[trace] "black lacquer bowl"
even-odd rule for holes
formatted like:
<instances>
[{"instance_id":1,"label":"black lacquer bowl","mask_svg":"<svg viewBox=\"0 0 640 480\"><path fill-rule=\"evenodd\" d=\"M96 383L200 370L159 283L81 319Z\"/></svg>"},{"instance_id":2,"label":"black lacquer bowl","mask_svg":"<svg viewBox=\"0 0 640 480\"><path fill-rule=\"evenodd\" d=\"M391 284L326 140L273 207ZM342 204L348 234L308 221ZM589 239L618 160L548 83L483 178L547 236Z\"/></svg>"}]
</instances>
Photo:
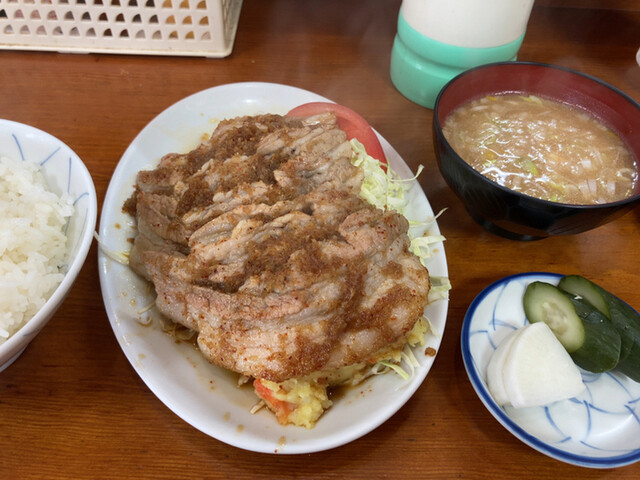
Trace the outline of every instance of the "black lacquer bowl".
<instances>
[{"instance_id":1,"label":"black lacquer bowl","mask_svg":"<svg viewBox=\"0 0 640 480\"><path fill-rule=\"evenodd\" d=\"M436 100L434 108L433 127L434 148L441 173L447 183L464 203L469 214L486 229L501 236L517 240L533 240L555 235L577 234L602 225L626 213L640 202L640 186L636 186L634 194L626 199L612 203L593 205L570 205L538 199L501 186L475 170L458 155L442 134L442 125L451 112L468 101L488 95L506 93L519 93L544 97L572 105L589 112L618 134L625 142L635 156L636 168L640 163L640 104L619 90L594 77L561 67L545 64L525 62L505 62L485 65L467 71L457 76L444 86Z\"/></svg>"}]
</instances>

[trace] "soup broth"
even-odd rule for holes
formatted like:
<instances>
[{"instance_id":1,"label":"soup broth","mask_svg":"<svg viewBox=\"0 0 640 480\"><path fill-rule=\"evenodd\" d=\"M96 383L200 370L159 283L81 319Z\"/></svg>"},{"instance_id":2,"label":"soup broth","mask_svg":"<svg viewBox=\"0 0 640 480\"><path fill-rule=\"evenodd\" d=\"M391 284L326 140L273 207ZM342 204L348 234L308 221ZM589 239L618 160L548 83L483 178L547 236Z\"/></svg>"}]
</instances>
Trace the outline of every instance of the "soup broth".
<instances>
[{"instance_id":1,"label":"soup broth","mask_svg":"<svg viewBox=\"0 0 640 480\"><path fill-rule=\"evenodd\" d=\"M513 190L546 200L570 204L602 204L624 199L632 195L638 181L638 168L634 157L619 136L590 114L556 101L538 97L513 94L506 94L485 97L467 103L453 111L444 122L443 133L458 154L476 170L497 183Z\"/></svg>"}]
</instances>

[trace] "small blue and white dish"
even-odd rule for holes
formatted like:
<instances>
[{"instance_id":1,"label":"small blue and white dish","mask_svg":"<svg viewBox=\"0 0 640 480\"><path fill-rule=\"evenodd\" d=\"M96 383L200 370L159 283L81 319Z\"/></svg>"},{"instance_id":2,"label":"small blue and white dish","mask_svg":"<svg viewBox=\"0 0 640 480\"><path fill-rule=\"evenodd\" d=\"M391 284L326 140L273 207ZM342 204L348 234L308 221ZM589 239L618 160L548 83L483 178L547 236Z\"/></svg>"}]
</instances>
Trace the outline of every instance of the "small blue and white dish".
<instances>
[{"instance_id":1,"label":"small blue and white dish","mask_svg":"<svg viewBox=\"0 0 640 480\"><path fill-rule=\"evenodd\" d=\"M627 465L640 460L640 384L615 371L599 374L582 371L583 380L587 388L580 396L539 407L525 408L501 407L493 399L487 387L486 371L490 358L500 341L510 332L528 323L522 304L523 294L528 284L534 281L542 281L557 284L562 276L554 273L533 272L508 276L488 286L474 299L465 316L462 328L461 341L463 359L468 376L480 399L492 415L511 433L526 444L548 456L567 463L589 468L612 468Z\"/></svg>"}]
</instances>

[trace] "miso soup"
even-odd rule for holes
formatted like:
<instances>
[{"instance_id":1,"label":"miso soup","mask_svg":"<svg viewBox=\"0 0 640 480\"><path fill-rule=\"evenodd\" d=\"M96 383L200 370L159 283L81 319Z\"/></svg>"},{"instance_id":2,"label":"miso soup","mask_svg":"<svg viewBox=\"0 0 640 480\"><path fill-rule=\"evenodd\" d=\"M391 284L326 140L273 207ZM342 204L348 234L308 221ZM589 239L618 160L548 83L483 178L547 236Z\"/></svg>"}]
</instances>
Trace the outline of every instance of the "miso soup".
<instances>
[{"instance_id":1,"label":"miso soup","mask_svg":"<svg viewBox=\"0 0 640 480\"><path fill-rule=\"evenodd\" d=\"M460 156L476 170L497 183L513 190L542 199L569 204L602 204L624 199L632 195L638 181L638 166L633 155L618 135L590 114L556 101L538 97L513 94L488 96L466 103L452 112L444 122L443 133L448 141Z\"/></svg>"}]
</instances>

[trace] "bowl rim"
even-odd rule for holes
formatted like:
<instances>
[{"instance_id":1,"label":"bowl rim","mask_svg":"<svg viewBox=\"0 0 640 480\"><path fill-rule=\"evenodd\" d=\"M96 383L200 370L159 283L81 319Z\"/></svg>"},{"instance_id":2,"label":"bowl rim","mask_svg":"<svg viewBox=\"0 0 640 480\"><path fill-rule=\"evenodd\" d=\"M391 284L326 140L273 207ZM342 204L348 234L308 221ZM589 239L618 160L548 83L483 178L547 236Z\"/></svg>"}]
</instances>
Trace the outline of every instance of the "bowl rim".
<instances>
[{"instance_id":1,"label":"bowl rim","mask_svg":"<svg viewBox=\"0 0 640 480\"><path fill-rule=\"evenodd\" d=\"M92 242L97 220L97 195L94 182L90 172L78 154L67 144L55 136L34 126L6 119L0 119L0 126L4 125L25 130L38 137L47 139L67 149L70 157L86 181L86 188L89 198L87 210L87 216L82 227L82 233L77 243L78 247L76 255L71 258L67 269L61 281L43 305L34 316L29 319L0 346L0 372L20 354L21 350L37 335L54 313L69 292L86 260Z\"/></svg>"},{"instance_id":2,"label":"bowl rim","mask_svg":"<svg viewBox=\"0 0 640 480\"><path fill-rule=\"evenodd\" d=\"M640 177L636 187L637 192L626 198L613 202L601 204L575 204L549 201L517 191L501 185L477 171L460 156L446 138L442 130L442 126L439 120L440 101L446 93L449 87L460 79L477 71L493 68L509 68L529 65L537 67L559 70L574 75L581 76L588 80L599 84L621 97L640 112L640 103L618 88L592 75L559 65L530 61L504 61L484 64L469 69L455 76L444 85L438 94L434 105L432 126L436 134L463 164L463 169L477 178L488 182L505 194L515 196L542 208L567 208L581 211L594 209L599 210L614 209L632 204L640 199ZM632 153L635 159L636 167L639 171L640 176L640 154ZM440 164L440 153L436 150L436 156ZM438 143L434 141L434 147Z\"/></svg>"}]
</instances>

